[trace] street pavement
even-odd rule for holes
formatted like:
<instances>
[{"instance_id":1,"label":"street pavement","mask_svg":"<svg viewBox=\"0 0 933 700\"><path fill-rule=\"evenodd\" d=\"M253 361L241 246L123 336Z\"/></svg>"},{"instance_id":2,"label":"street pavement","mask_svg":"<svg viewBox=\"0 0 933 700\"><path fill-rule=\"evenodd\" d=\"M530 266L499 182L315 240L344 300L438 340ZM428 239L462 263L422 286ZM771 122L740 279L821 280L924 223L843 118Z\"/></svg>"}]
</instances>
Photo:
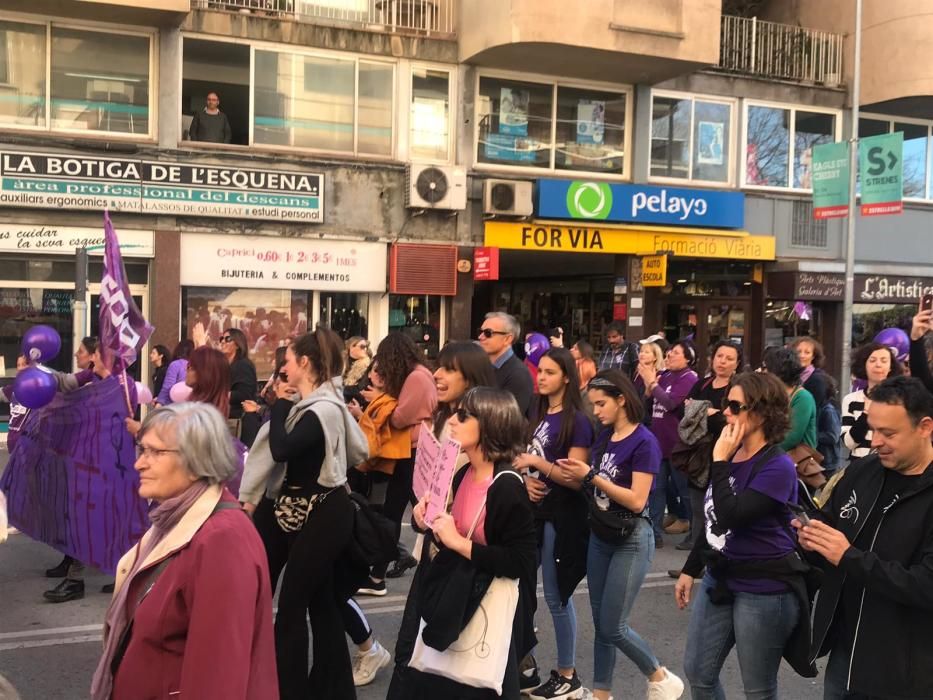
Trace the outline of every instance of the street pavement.
<instances>
[{"instance_id":1,"label":"street pavement","mask_svg":"<svg viewBox=\"0 0 933 700\"><path fill-rule=\"evenodd\" d=\"M54 583L44 578L44 569L58 563L60 555L44 545L34 542L21 534L14 534L0 549L0 671L15 685L24 700L76 700L85 699L100 650L100 628L110 596L98 592L108 577L88 571L86 598L62 605L45 604L41 593ZM669 537L667 547L657 552L648 577L637 600L630 624L649 642L661 662L683 677L683 655L688 613L677 611L673 598L673 580L667 577L667 569L680 566L686 555L673 549L676 539ZM389 583L389 594L382 598L359 597L378 639L392 652L412 572ZM592 677L593 626L585 580L574 597L578 620L578 669L585 686ZM629 659L618 654L613 691L615 699L645 697L645 682ZM821 679L802 679L784 665L780 675L781 697L805 700L822 697ZM541 642L536 654L544 674L556 663L552 624L539 588L538 635ZM742 696L738 666L734 652L727 661L722 676L728 698ZM384 699L390 678L388 669L381 672L374 683L357 691L360 700ZM218 640L218 661L223 664L223 640ZM410 543L413 538L406 527L403 537Z\"/></svg>"}]
</instances>

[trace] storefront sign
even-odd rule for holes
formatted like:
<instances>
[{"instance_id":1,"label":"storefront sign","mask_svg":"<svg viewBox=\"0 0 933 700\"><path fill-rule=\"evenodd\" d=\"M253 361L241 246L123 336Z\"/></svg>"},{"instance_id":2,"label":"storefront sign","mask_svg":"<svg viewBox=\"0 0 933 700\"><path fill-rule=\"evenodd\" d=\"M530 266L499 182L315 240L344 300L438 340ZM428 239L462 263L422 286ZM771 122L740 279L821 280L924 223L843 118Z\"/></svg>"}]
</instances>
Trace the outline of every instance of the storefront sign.
<instances>
[{"instance_id":1,"label":"storefront sign","mask_svg":"<svg viewBox=\"0 0 933 700\"><path fill-rule=\"evenodd\" d=\"M477 247L474 251L474 280L478 281L499 279L499 249L491 247Z\"/></svg>"},{"instance_id":2,"label":"storefront sign","mask_svg":"<svg viewBox=\"0 0 933 700\"><path fill-rule=\"evenodd\" d=\"M323 175L301 171L267 170L199 164L108 158L80 155L0 150L0 206L127 212L272 220L305 223L323 222Z\"/></svg>"},{"instance_id":3,"label":"storefront sign","mask_svg":"<svg viewBox=\"0 0 933 700\"><path fill-rule=\"evenodd\" d=\"M861 212L863 216L898 214L903 213L903 131L859 139L859 164L861 179Z\"/></svg>"},{"instance_id":4,"label":"storefront sign","mask_svg":"<svg viewBox=\"0 0 933 700\"><path fill-rule=\"evenodd\" d=\"M933 293L933 278L925 278L884 275L856 275L855 282L854 299L856 303L863 302L880 302L906 304L919 304L920 299L924 294Z\"/></svg>"},{"instance_id":5,"label":"storefront sign","mask_svg":"<svg viewBox=\"0 0 933 700\"><path fill-rule=\"evenodd\" d=\"M744 226L744 193L733 192L570 180L542 179L538 181L537 215L542 218L577 219L596 221L627 222L721 228L740 228Z\"/></svg>"},{"instance_id":6,"label":"storefront sign","mask_svg":"<svg viewBox=\"0 0 933 700\"><path fill-rule=\"evenodd\" d=\"M667 255L643 256L641 279L644 287L664 287L667 283Z\"/></svg>"},{"instance_id":7,"label":"storefront sign","mask_svg":"<svg viewBox=\"0 0 933 700\"><path fill-rule=\"evenodd\" d=\"M585 227L547 222L518 223L488 222L485 226L485 245L509 249L588 253L610 253L644 255L668 253L684 257L748 260L775 260L775 239L770 236L689 234L645 227Z\"/></svg>"},{"instance_id":8,"label":"storefront sign","mask_svg":"<svg viewBox=\"0 0 933 700\"><path fill-rule=\"evenodd\" d=\"M104 235L103 228L85 228L49 225L0 223L0 251L39 254L73 255L78 248L86 247L90 256L103 256ZM121 254L125 257L154 257L154 232L120 228L117 232L119 238Z\"/></svg>"},{"instance_id":9,"label":"storefront sign","mask_svg":"<svg viewBox=\"0 0 933 700\"><path fill-rule=\"evenodd\" d=\"M181 238L181 284L187 286L201 286L272 289L299 289L329 291L381 292L386 291L386 245L376 243L290 238L200 234L183 234Z\"/></svg>"},{"instance_id":10,"label":"storefront sign","mask_svg":"<svg viewBox=\"0 0 933 700\"><path fill-rule=\"evenodd\" d=\"M845 217L848 215L850 175L848 142L841 142L813 146L812 157L813 213L815 219L824 219Z\"/></svg>"}]
</instances>

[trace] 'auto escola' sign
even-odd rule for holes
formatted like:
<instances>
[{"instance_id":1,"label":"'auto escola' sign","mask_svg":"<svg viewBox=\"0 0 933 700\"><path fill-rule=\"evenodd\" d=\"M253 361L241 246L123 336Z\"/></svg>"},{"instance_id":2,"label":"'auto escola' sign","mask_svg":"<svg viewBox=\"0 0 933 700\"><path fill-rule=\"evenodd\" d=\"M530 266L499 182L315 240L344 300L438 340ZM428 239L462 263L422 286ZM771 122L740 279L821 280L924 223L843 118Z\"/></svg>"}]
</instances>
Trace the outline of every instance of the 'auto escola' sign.
<instances>
[{"instance_id":1,"label":"'auto escola' sign","mask_svg":"<svg viewBox=\"0 0 933 700\"><path fill-rule=\"evenodd\" d=\"M739 192L705 190L573 180L542 179L537 182L537 217L549 219L571 219L613 222L624 222L718 228L742 228L744 224L744 194Z\"/></svg>"}]
</instances>

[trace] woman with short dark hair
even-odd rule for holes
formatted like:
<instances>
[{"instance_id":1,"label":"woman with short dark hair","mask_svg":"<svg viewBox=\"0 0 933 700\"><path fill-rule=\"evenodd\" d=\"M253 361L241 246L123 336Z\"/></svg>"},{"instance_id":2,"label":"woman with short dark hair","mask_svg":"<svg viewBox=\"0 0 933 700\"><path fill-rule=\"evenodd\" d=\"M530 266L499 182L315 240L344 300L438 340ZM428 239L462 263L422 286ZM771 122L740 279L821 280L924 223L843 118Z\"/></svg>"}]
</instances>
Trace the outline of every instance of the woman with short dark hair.
<instances>
[{"instance_id":1,"label":"woman with short dark hair","mask_svg":"<svg viewBox=\"0 0 933 700\"><path fill-rule=\"evenodd\" d=\"M153 396L157 396L161 393L168 367L172 360L172 356L169 350L166 346L160 344L153 347L150 352L150 362L153 368L152 387Z\"/></svg>"},{"instance_id":2,"label":"woman with short dark hair","mask_svg":"<svg viewBox=\"0 0 933 700\"><path fill-rule=\"evenodd\" d=\"M771 373L782 382L788 394L790 405L790 424L779 446L783 449L789 451L802 444L814 449L817 447L817 406L814 398L810 392L800 386L800 380L803 370L796 352L787 348L770 348L764 355L761 368L763 372Z\"/></svg>"},{"instance_id":3,"label":"woman with short dark hair","mask_svg":"<svg viewBox=\"0 0 933 700\"><path fill-rule=\"evenodd\" d=\"M851 460L867 456L871 450L872 432L867 421L867 412L871 402L870 393L873 388L889 377L900 375L902 370L893 349L879 343L872 342L858 348L853 352L852 373L856 378L867 382L867 387L846 394L842 400L841 415L841 433L843 441L850 453Z\"/></svg>"},{"instance_id":4,"label":"woman with short dark hair","mask_svg":"<svg viewBox=\"0 0 933 700\"><path fill-rule=\"evenodd\" d=\"M230 366L230 378L229 419L238 422L237 436L247 447L251 446L259 426L258 416L254 413L244 413L243 402L255 400L257 389L257 376L255 366L249 358L248 340L243 332L234 328L227 328L220 340L220 347Z\"/></svg>"},{"instance_id":5,"label":"woman with short dark hair","mask_svg":"<svg viewBox=\"0 0 933 700\"><path fill-rule=\"evenodd\" d=\"M797 477L794 462L778 448L789 426L789 402L785 384L772 373L765 373L744 373L734 377L724 407L727 423L714 447L710 485L706 497L706 537L698 538L675 587L675 599L680 610L694 600L688 631L684 666L694 700L712 700L726 697L718 675L730 649L736 647L746 696L777 697L777 675L787 641L809 613L794 540L789 527L791 514L786 504L797 502ZM706 568L707 572L697 595L692 595L694 581ZM809 629L801 628L807 634L803 646L809 645Z\"/></svg>"}]
</instances>

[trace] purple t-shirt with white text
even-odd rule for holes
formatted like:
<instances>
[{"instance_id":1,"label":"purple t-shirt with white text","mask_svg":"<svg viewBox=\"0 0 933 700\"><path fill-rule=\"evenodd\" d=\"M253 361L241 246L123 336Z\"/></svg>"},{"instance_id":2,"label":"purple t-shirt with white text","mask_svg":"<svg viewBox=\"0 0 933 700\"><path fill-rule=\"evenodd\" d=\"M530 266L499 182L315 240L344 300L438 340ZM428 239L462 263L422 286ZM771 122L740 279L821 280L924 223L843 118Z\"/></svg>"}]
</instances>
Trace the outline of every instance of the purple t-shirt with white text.
<instances>
[{"instance_id":1,"label":"purple t-shirt with white text","mask_svg":"<svg viewBox=\"0 0 933 700\"><path fill-rule=\"evenodd\" d=\"M711 484L707 490L704 503L707 541L713 549L720 552L728 559L739 561L778 559L787 555L796 548L790 533L791 512L786 508L778 515L772 514L740 529L721 531L717 524ZM735 493L740 494L749 487L781 503L797 503L797 478L795 465L788 455L782 453L769 459L758 471L750 484L749 479L757 457L731 463L730 483ZM729 588L734 591L756 593L773 593L788 590L785 584L767 579L742 579L729 577L728 582Z\"/></svg>"},{"instance_id":2,"label":"purple t-shirt with white text","mask_svg":"<svg viewBox=\"0 0 933 700\"><path fill-rule=\"evenodd\" d=\"M547 461L553 464L559 459L567 458L570 449L575 447L590 448L593 441L593 431L591 423L583 412L575 412L573 430L569 444L565 446L560 446L559 441L563 411L552 414L546 414L536 427L527 451L531 454L542 457ZM539 474L536 470L529 470L529 475L542 480L551 488L555 484L543 474Z\"/></svg>"},{"instance_id":3,"label":"purple t-shirt with white text","mask_svg":"<svg viewBox=\"0 0 933 700\"><path fill-rule=\"evenodd\" d=\"M605 450L602 455L593 454L594 466L598 468L600 476L623 488L631 489L634 472L642 472L657 475L660 469L661 453L657 440L648 428L639 424L633 433L621 440L605 442L608 437L604 432L595 444L606 444ZM597 487L593 492L596 505L602 510L620 511L626 509L611 499Z\"/></svg>"}]
</instances>

